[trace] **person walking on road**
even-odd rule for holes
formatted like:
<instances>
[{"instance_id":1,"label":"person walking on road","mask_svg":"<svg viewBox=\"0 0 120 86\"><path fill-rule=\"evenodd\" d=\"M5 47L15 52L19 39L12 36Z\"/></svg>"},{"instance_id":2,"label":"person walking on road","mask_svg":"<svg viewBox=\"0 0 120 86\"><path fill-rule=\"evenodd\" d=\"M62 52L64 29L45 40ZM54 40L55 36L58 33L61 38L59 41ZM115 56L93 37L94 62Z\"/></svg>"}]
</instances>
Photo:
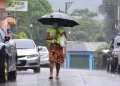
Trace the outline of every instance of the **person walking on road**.
<instances>
[{"instance_id":1,"label":"person walking on road","mask_svg":"<svg viewBox=\"0 0 120 86\"><path fill-rule=\"evenodd\" d=\"M56 64L56 78L57 80L60 79L59 74L60 69L60 65L64 62L64 54L66 53L63 53L63 47L60 46L60 40L63 34L66 38L66 33L64 29L64 28L59 26L58 23L53 23L52 26L53 27L51 27L47 30L47 34L46 39L48 42L49 57L50 65L50 75L49 79L53 79L53 74L54 64Z\"/></svg>"}]
</instances>

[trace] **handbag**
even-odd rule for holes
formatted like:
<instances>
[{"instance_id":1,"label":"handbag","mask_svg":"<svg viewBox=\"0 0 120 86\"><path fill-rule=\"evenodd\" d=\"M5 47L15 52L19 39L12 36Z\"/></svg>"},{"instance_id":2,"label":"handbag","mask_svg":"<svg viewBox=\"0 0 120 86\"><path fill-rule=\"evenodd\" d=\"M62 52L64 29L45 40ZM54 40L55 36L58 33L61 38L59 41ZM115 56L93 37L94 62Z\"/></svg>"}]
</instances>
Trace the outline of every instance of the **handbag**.
<instances>
[{"instance_id":1,"label":"handbag","mask_svg":"<svg viewBox=\"0 0 120 86\"><path fill-rule=\"evenodd\" d=\"M63 34L62 37L60 39L60 43L61 47L66 47L67 41L65 36Z\"/></svg>"}]
</instances>

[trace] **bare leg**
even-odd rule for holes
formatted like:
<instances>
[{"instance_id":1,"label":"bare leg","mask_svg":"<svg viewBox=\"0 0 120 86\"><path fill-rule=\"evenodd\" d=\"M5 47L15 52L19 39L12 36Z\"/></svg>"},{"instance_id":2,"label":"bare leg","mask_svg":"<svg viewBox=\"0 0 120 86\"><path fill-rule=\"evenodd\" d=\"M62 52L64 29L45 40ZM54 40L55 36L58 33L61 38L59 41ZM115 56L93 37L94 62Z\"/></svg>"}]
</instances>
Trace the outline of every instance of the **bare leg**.
<instances>
[{"instance_id":1,"label":"bare leg","mask_svg":"<svg viewBox=\"0 0 120 86\"><path fill-rule=\"evenodd\" d=\"M56 78L59 78L59 74L60 68L60 64L56 63Z\"/></svg>"},{"instance_id":2,"label":"bare leg","mask_svg":"<svg viewBox=\"0 0 120 86\"><path fill-rule=\"evenodd\" d=\"M53 77L53 72L54 66L54 62L50 62L50 77Z\"/></svg>"}]
</instances>

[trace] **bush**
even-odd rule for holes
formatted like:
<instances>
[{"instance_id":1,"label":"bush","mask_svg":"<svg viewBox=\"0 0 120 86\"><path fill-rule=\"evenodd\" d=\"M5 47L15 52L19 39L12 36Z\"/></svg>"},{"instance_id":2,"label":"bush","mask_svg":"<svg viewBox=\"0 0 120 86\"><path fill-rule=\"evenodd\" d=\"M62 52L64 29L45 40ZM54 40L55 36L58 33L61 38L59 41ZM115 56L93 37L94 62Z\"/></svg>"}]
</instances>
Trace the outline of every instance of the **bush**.
<instances>
[{"instance_id":1,"label":"bush","mask_svg":"<svg viewBox=\"0 0 120 86\"><path fill-rule=\"evenodd\" d=\"M95 69L104 69L106 65L104 65L106 62L105 54L101 51L104 50L109 49L109 45L105 44L106 45L101 45L94 53L94 65Z\"/></svg>"},{"instance_id":2,"label":"bush","mask_svg":"<svg viewBox=\"0 0 120 86\"><path fill-rule=\"evenodd\" d=\"M105 40L105 35L103 34L96 34L95 39L95 41L100 42L106 41Z\"/></svg>"}]
</instances>

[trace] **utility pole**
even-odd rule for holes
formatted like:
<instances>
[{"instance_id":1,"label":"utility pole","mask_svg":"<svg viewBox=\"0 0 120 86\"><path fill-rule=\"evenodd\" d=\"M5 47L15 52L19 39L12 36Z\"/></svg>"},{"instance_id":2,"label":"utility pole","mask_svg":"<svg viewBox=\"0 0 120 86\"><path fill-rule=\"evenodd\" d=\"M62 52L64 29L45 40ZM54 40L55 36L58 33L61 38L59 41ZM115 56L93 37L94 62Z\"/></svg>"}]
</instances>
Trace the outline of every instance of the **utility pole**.
<instances>
[{"instance_id":1,"label":"utility pole","mask_svg":"<svg viewBox=\"0 0 120 86\"><path fill-rule=\"evenodd\" d=\"M65 3L65 13L67 14L68 9L69 9L74 2L69 2L71 1Z\"/></svg>"},{"instance_id":2,"label":"utility pole","mask_svg":"<svg viewBox=\"0 0 120 86\"><path fill-rule=\"evenodd\" d=\"M30 39L33 39L32 32L31 32L33 25L34 24L30 24L29 33L30 31L29 36L30 34Z\"/></svg>"}]
</instances>

